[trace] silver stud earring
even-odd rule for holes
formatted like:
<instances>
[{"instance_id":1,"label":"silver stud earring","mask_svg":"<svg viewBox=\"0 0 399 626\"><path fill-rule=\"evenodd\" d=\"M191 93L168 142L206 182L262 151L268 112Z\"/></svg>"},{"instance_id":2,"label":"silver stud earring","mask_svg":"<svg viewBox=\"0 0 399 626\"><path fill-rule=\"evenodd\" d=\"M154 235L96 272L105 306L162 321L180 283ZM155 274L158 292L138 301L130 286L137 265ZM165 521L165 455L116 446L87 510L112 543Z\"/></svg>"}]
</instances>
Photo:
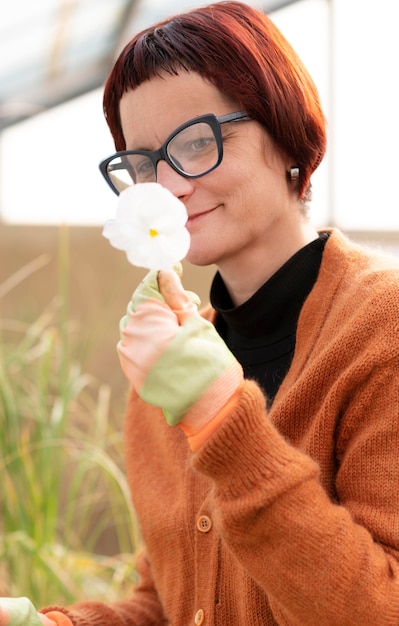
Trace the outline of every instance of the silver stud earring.
<instances>
[{"instance_id":1,"label":"silver stud earring","mask_svg":"<svg viewBox=\"0 0 399 626\"><path fill-rule=\"evenodd\" d=\"M292 182L296 182L299 178L299 167L295 166L294 166L290 168L290 178Z\"/></svg>"}]
</instances>

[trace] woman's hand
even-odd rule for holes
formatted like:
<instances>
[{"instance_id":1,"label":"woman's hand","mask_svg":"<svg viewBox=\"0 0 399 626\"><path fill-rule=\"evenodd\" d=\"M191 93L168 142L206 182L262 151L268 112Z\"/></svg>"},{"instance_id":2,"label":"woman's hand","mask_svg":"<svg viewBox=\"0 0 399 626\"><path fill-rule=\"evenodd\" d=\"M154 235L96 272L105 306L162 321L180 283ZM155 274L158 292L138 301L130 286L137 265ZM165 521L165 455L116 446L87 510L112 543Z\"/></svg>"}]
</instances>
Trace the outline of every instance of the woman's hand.
<instances>
[{"instance_id":1,"label":"woman's hand","mask_svg":"<svg viewBox=\"0 0 399 626\"><path fill-rule=\"evenodd\" d=\"M0 626L55 626L56 622L50 619L37 611L29 599L24 597L20 597L18 598L0 598ZM60 613L61 617L65 617ZM67 621L71 624L70 620ZM65 622L63 623L67 626Z\"/></svg>"},{"instance_id":2,"label":"woman's hand","mask_svg":"<svg viewBox=\"0 0 399 626\"><path fill-rule=\"evenodd\" d=\"M178 275L174 270L150 271L134 293L126 315L121 322L121 340L118 345L121 366L125 374L140 397L147 402L161 408L169 425L180 424L189 436L196 434L214 418L236 392L242 381L242 368L220 337L212 324L202 318L198 311L198 297L184 290Z\"/></svg>"}]
</instances>

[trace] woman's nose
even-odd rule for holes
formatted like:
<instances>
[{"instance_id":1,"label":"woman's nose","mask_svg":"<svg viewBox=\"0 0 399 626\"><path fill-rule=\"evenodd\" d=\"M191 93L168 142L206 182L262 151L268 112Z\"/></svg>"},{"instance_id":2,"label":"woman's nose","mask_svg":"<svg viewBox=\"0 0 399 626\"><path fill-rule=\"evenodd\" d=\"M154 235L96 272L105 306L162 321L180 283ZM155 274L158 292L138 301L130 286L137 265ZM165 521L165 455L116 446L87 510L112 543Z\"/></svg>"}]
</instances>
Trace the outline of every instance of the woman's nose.
<instances>
[{"instance_id":1,"label":"woman's nose","mask_svg":"<svg viewBox=\"0 0 399 626\"><path fill-rule=\"evenodd\" d=\"M164 161L159 161L157 167L157 182L166 188L178 198L181 198L191 194L194 188L194 180L186 178L182 176L172 168L169 164Z\"/></svg>"}]
</instances>

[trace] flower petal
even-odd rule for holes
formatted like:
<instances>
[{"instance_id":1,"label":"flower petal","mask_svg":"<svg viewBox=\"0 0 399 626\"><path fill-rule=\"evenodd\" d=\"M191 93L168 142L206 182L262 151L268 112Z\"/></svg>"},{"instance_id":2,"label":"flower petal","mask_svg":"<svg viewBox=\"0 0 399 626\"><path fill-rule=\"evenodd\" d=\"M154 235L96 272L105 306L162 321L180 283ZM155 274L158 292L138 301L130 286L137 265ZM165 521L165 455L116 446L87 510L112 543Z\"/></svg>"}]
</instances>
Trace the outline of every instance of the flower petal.
<instances>
[{"instance_id":1,"label":"flower petal","mask_svg":"<svg viewBox=\"0 0 399 626\"><path fill-rule=\"evenodd\" d=\"M115 248L125 251L129 262L137 266L152 269L166 269L172 267L186 256L190 246L190 236L185 226L187 219L187 214L184 204L179 200L168 190L157 183L147 183L136 185L126 189L119 196L115 219L107 221L103 230L103 234Z\"/></svg>"}]
</instances>

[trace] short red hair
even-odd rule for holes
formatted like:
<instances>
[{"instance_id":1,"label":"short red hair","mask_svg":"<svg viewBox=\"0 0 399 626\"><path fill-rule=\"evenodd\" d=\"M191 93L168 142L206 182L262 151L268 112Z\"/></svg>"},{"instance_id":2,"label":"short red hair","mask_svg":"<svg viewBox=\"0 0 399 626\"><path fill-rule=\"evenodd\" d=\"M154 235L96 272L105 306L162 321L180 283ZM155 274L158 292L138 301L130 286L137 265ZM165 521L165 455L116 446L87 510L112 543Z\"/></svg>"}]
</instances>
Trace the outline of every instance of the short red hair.
<instances>
[{"instance_id":1,"label":"short red hair","mask_svg":"<svg viewBox=\"0 0 399 626\"><path fill-rule=\"evenodd\" d=\"M123 49L106 82L104 94L104 112L118 151L126 148L120 120L119 103L124 93L163 72L174 74L182 70L196 72L216 86L222 93L236 101L249 115L262 124L279 149L291 159L293 166L299 167L299 196L305 199L310 188L310 176L320 163L326 151L326 125L317 90L307 70L293 49L268 16L242 2L227 1L216 3L174 16L138 33Z\"/></svg>"}]
</instances>

